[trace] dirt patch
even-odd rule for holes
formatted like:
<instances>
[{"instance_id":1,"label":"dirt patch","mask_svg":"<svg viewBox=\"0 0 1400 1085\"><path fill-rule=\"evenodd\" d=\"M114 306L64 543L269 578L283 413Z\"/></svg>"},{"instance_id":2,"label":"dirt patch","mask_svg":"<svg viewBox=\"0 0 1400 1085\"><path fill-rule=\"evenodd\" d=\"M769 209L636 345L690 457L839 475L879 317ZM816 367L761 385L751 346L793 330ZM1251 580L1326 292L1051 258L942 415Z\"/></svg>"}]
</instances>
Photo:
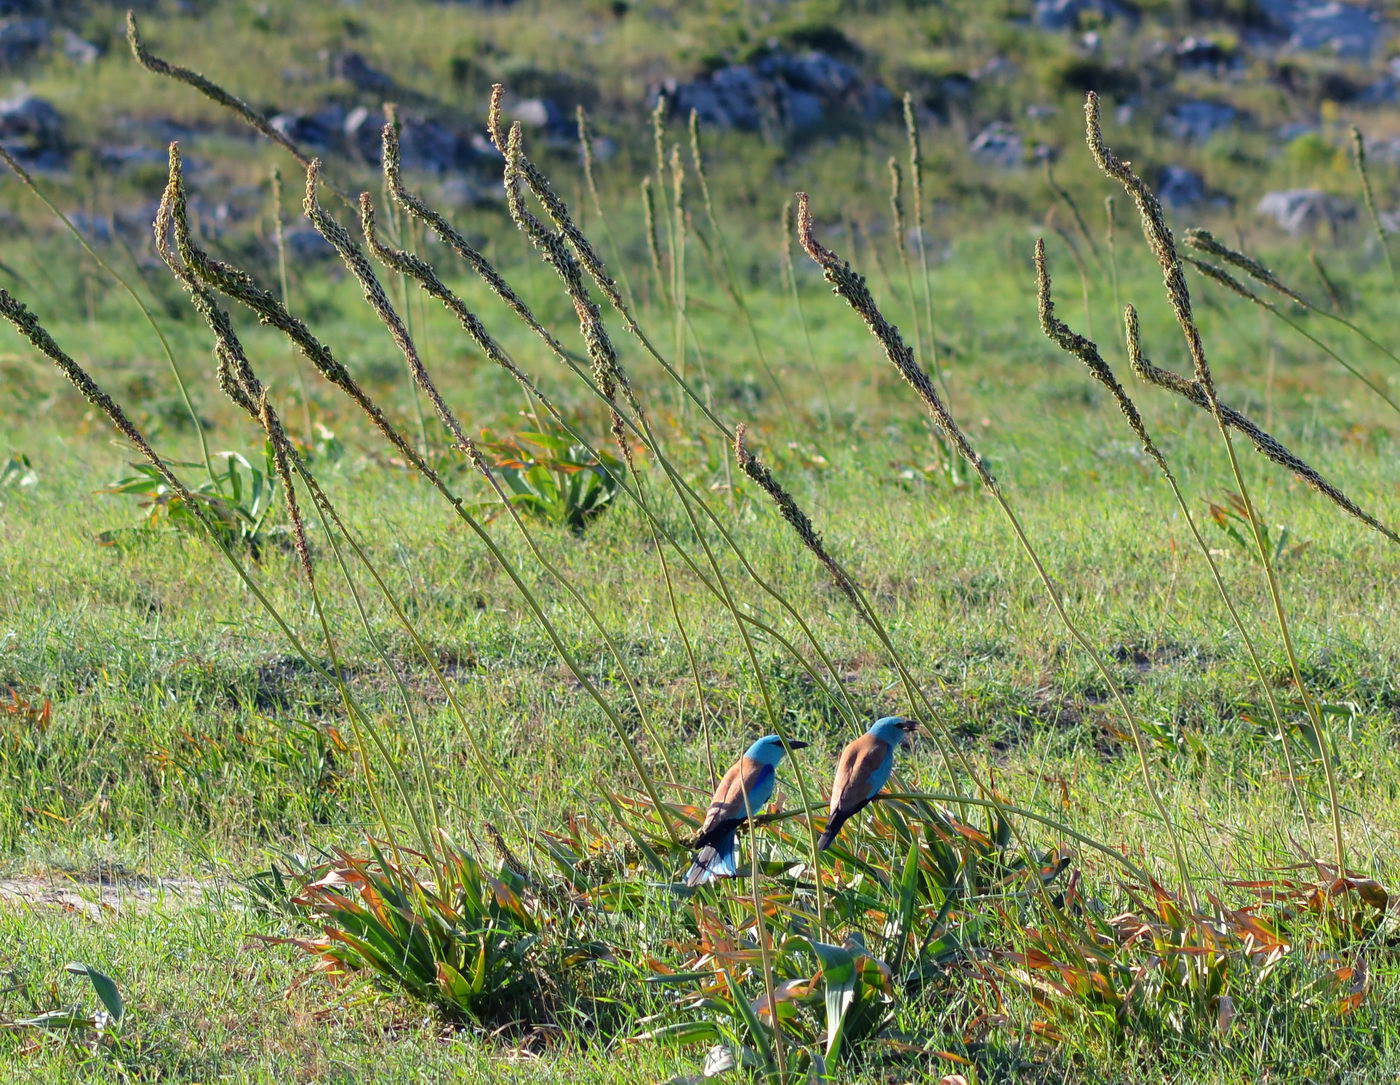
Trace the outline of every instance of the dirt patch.
<instances>
[{"instance_id":1,"label":"dirt patch","mask_svg":"<svg viewBox=\"0 0 1400 1085\"><path fill-rule=\"evenodd\" d=\"M187 906L201 900L208 886L193 879L164 879L126 878L118 880L79 880L57 874L48 876L34 876L0 879L0 906L27 906L52 908L81 914L90 919L99 919L127 912L146 912L158 906Z\"/></svg>"}]
</instances>

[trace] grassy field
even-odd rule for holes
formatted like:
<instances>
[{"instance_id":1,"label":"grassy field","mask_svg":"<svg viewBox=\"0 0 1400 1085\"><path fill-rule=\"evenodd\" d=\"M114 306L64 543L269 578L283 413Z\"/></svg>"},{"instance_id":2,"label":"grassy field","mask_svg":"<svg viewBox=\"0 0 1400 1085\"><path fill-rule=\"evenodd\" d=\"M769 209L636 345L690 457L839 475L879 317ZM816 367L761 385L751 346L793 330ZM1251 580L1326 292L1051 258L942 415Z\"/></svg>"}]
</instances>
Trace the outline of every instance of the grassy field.
<instances>
[{"instance_id":1,"label":"grassy field","mask_svg":"<svg viewBox=\"0 0 1400 1085\"><path fill-rule=\"evenodd\" d=\"M575 299L503 212L460 223L563 349L559 358L446 246L372 190L387 236L423 257L543 395L532 398L413 283L372 262L419 358L508 503L436 415L348 264L279 260L270 208L256 231L209 240L197 220L173 265L188 270L197 244L242 267L309 326L404 440L397 448L281 334L197 273L188 281L229 312L251 368L217 373L209 327L149 245L97 247L150 307L170 354L127 293L16 184L5 189L32 227L4 252L4 285L123 409L197 501L165 482L25 337L0 346L0 1081L684 1081L726 1049L755 1079L962 1082L1393 1082L1400 1057L1393 887L1400 828L1395 544L1233 434L1238 477L1212 413L1132 376L1120 309L1136 305L1150 361L1188 375L1193 365L1125 193L1076 147L1061 170L1088 229L1054 232L1010 197L1001 214L938 219L926 255L891 228L882 160L908 154L896 127L884 146L842 149L881 184L808 178L817 239L852 260L999 486L991 495L862 322L781 226L789 191L743 181L749 147L713 136L715 217L709 216L684 129L675 125L689 216L674 217L674 176L657 176L656 258L633 196L648 140L600 167L606 223L574 163L540 158L620 282L645 342L589 280ZM1392 280L1378 240L1358 227L1310 251L1213 222L1319 307L1268 294L1274 314L1186 270L1220 402L1239 409L1386 527L1397 517ZM812 744L781 767L777 817L741 838L745 877L694 892L677 884L713 781L754 737L775 730ZM917 715L923 732L890 787L814 871L803 794L821 804L837 751L877 716ZM1182 506L1102 386L1041 331L1032 247L1044 232L1058 318L1099 344L1175 474ZM732 448L738 424L849 580L820 563ZM306 559L277 483L285 458L296 460ZM234 403L255 373L280 421L265 426ZM364 245L355 214L325 187L324 209ZM300 166L283 155L289 216L300 198ZM330 185L360 185L352 166L329 162ZM588 251L577 242L547 250L566 268ZM511 152L512 179L529 190L531 167ZM174 101L194 93L147 77ZM71 192L38 179L66 211Z\"/></svg>"}]
</instances>

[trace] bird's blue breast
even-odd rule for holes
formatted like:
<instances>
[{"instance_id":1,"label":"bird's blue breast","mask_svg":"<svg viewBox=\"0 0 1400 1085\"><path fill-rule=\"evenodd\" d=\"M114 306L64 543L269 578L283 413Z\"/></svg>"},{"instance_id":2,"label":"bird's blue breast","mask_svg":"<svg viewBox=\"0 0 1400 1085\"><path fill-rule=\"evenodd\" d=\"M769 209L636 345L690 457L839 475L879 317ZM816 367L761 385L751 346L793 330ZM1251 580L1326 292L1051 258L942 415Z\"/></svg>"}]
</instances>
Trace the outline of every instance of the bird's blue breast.
<instances>
[{"instance_id":1,"label":"bird's blue breast","mask_svg":"<svg viewBox=\"0 0 1400 1085\"><path fill-rule=\"evenodd\" d=\"M869 780L869 786L866 798L872 798L882 790L891 775L894 761L894 748L886 743L886 751L883 759L880 763L871 773Z\"/></svg>"},{"instance_id":2,"label":"bird's blue breast","mask_svg":"<svg viewBox=\"0 0 1400 1085\"><path fill-rule=\"evenodd\" d=\"M776 782L776 771L774 766L765 764L761 766L748 788L748 805L753 814L757 814L770 800L774 791Z\"/></svg>"}]
</instances>

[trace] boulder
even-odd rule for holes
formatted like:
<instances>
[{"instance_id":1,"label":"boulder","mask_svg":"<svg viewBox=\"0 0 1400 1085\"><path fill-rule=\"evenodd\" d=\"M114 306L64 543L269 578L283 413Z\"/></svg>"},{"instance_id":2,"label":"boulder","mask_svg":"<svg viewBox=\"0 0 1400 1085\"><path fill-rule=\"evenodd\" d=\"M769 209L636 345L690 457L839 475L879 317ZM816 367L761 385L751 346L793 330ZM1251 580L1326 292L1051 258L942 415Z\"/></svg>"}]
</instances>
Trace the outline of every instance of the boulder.
<instances>
[{"instance_id":1,"label":"boulder","mask_svg":"<svg viewBox=\"0 0 1400 1085\"><path fill-rule=\"evenodd\" d=\"M1180 166L1169 165L1164 167L1159 174L1156 193L1161 203L1176 208L1187 208L1203 203L1207 194L1204 179L1196 172Z\"/></svg>"},{"instance_id":2,"label":"boulder","mask_svg":"<svg viewBox=\"0 0 1400 1085\"><path fill-rule=\"evenodd\" d=\"M1188 36L1177 43L1171 53L1175 65L1178 69L1190 71L1216 71L1231 66L1237 59L1236 55L1212 40L1193 36Z\"/></svg>"},{"instance_id":3,"label":"boulder","mask_svg":"<svg viewBox=\"0 0 1400 1085\"><path fill-rule=\"evenodd\" d=\"M432 172L439 175L471 166L479 162L481 157L474 149L468 135L461 130L430 118L404 120L400 137L404 169Z\"/></svg>"},{"instance_id":4,"label":"boulder","mask_svg":"<svg viewBox=\"0 0 1400 1085\"><path fill-rule=\"evenodd\" d=\"M400 136L401 161L404 169L411 172L425 172L441 176L479 163L483 157L472 145L469 133L436 119L409 115L401 117ZM358 106L345 115L342 132L347 150L376 167L381 162L383 115L380 111Z\"/></svg>"},{"instance_id":5,"label":"boulder","mask_svg":"<svg viewBox=\"0 0 1400 1085\"><path fill-rule=\"evenodd\" d=\"M1170 109L1164 119L1164 127L1174 137L1185 142L1203 142L1218 131L1232 126L1240 120L1243 115L1236 108L1227 104L1202 100L1189 100L1178 103Z\"/></svg>"},{"instance_id":6,"label":"boulder","mask_svg":"<svg viewBox=\"0 0 1400 1085\"><path fill-rule=\"evenodd\" d=\"M371 65L361 53L352 50L329 55L330 74L333 78L342 79L349 83L357 90L376 95L394 95L398 87L397 82L390 76Z\"/></svg>"},{"instance_id":7,"label":"boulder","mask_svg":"<svg viewBox=\"0 0 1400 1085\"><path fill-rule=\"evenodd\" d=\"M335 249L312 227L297 226L287 229L283 236L289 257L298 261L311 261L328 260L337 257Z\"/></svg>"},{"instance_id":8,"label":"boulder","mask_svg":"<svg viewBox=\"0 0 1400 1085\"><path fill-rule=\"evenodd\" d=\"M1260 199L1256 207L1257 214L1274 220L1279 227L1293 237L1313 232L1324 224L1334 230L1343 222L1355 216L1356 210L1354 204L1316 189L1273 190Z\"/></svg>"},{"instance_id":9,"label":"boulder","mask_svg":"<svg viewBox=\"0 0 1400 1085\"><path fill-rule=\"evenodd\" d=\"M52 34L52 26L47 19L40 17L11 18L0 21L0 66L10 67L21 64L32 58L38 51L47 45Z\"/></svg>"},{"instance_id":10,"label":"boulder","mask_svg":"<svg viewBox=\"0 0 1400 1085\"><path fill-rule=\"evenodd\" d=\"M295 112L277 114L270 119L271 126L303 149L318 152L335 151L341 144L347 112L343 106L331 103L311 113Z\"/></svg>"},{"instance_id":11,"label":"boulder","mask_svg":"<svg viewBox=\"0 0 1400 1085\"><path fill-rule=\"evenodd\" d=\"M1033 12L1033 24L1041 29L1054 30L1071 30L1078 27L1082 15L1088 14L1103 22L1110 22L1119 18L1135 22L1137 18L1136 10L1117 0L1036 0Z\"/></svg>"},{"instance_id":12,"label":"boulder","mask_svg":"<svg viewBox=\"0 0 1400 1085\"><path fill-rule=\"evenodd\" d=\"M773 53L752 64L729 65L699 79L685 81L669 80L651 92L651 100L664 93L671 115L684 118L694 110L705 127L753 132L771 127L800 132L818 128L836 113L852 114L871 121L891 111L897 103L893 94L881 83L867 79L845 61L813 49L799 54Z\"/></svg>"},{"instance_id":13,"label":"boulder","mask_svg":"<svg viewBox=\"0 0 1400 1085\"><path fill-rule=\"evenodd\" d=\"M1024 139L1011 125L998 121L987 126L974 137L969 145L969 152L976 161L1003 169L1015 169L1025 165L1026 155Z\"/></svg>"},{"instance_id":14,"label":"boulder","mask_svg":"<svg viewBox=\"0 0 1400 1085\"><path fill-rule=\"evenodd\" d=\"M64 29L60 36L62 51L67 58L74 63L84 65L93 63L101 56L101 49L95 44L84 39L70 29Z\"/></svg>"},{"instance_id":15,"label":"boulder","mask_svg":"<svg viewBox=\"0 0 1400 1085\"><path fill-rule=\"evenodd\" d=\"M63 117L53 105L46 100L32 95L22 94L0 101L0 140L18 160L44 168L60 168L63 163L65 146Z\"/></svg>"},{"instance_id":16,"label":"boulder","mask_svg":"<svg viewBox=\"0 0 1400 1085\"><path fill-rule=\"evenodd\" d=\"M498 193L470 179L461 177L452 177L442 181L437 190L439 203L446 208L464 210L491 205L501 201Z\"/></svg>"},{"instance_id":17,"label":"boulder","mask_svg":"<svg viewBox=\"0 0 1400 1085\"><path fill-rule=\"evenodd\" d=\"M1332 53L1340 57L1367 60L1385 35L1386 26L1380 16L1369 8L1336 0L1258 0L1260 12L1275 30L1287 36L1286 47L1297 50L1314 50Z\"/></svg>"}]
</instances>

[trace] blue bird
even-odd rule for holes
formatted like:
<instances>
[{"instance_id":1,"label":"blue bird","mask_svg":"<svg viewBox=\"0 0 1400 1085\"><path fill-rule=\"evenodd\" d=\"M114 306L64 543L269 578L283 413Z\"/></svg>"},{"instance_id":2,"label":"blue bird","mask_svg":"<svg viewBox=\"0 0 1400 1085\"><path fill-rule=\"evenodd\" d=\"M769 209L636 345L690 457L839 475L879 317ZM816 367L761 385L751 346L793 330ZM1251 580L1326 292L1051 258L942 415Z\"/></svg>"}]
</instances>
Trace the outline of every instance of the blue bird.
<instances>
[{"instance_id":1,"label":"blue bird","mask_svg":"<svg viewBox=\"0 0 1400 1085\"><path fill-rule=\"evenodd\" d=\"M697 852L684 880L688 887L703 885L718 877L733 877L737 874L736 857L736 836L739 826L752 814L756 814L770 801L776 784L776 768L786 752L783 740L778 735L768 735L755 741L724 775L712 797L705 820L695 841ZM794 740L787 743L787 747L794 750L807 747L808 743Z\"/></svg>"},{"instance_id":2,"label":"blue bird","mask_svg":"<svg viewBox=\"0 0 1400 1085\"><path fill-rule=\"evenodd\" d=\"M839 757L832 788L829 820L818 842L818 850L825 850L831 845L844 823L872 801L885 785L892 772L895 747L907 744L906 736L917 729L917 721L892 715L877 720L867 732L847 745Z\"/></svg>"}]
</instances>

